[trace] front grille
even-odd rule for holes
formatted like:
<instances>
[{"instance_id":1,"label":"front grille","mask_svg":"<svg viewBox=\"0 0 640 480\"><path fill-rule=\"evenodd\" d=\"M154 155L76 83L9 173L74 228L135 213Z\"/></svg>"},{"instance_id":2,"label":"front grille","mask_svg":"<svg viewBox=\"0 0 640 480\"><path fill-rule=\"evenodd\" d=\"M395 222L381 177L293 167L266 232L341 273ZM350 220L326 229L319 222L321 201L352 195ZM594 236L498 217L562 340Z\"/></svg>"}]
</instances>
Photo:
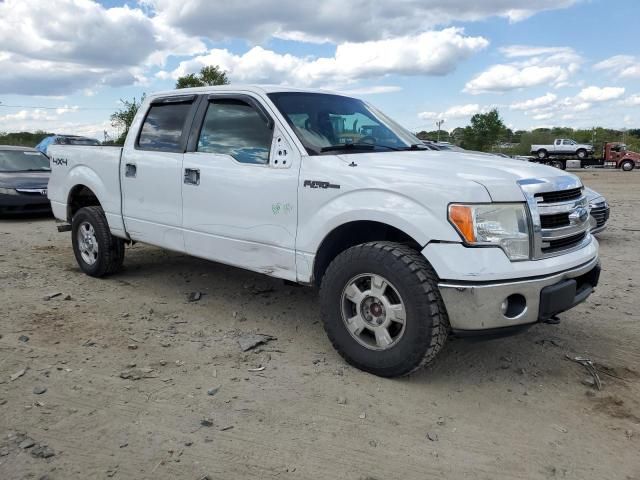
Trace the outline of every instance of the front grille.
<instances>
[{"instance_id":1,"label":"front grille","mask_svg":"<svg viewBox=\"0 0 640 480\"><path fill-rule=\"evenodd\" d=\"M592 208L590 213L592 217L593 216L597 223L597 227L600 227L605 224L609 217L610 211L608 207L604 206L600 206L598 207Z\"/></svg>"},{"instance_id":2,"label":"front grille","mask_svg":"<svg viewBox=\"0 0 640 480\"><path fill-rule=\"evenodd\" d=\"M562 250L566 250L571 248L581 243L585 238L588 232L584 231L579 233L578 234L563 238L549 241L547 246L542 246L542 252L545 254L554 253Z\"/></svg>"},{"instance_id":3,"label":"front grille","mask_svg":"<svg viewBox=\"0 0 640 480\"><path fill-rule=\"evenodd\" d=\"M582 188L575 188L573 189L550 192L546 192L536 193L535 196L538 199L542 199L541 203L558 203L570 201L579 199L582 195Z\"/></svg>"},{"instance_id":4,"label":"front grille","mask_svg":"<svg viewBox=\"0 0 640 480\"><path fill-rule=\"evenodd\" d=\"M557 214L545 215L541 216L541 226L543 229L556 228L562 227L570 225L569 213L559 213Z\"/></svg>"}]
</instances>

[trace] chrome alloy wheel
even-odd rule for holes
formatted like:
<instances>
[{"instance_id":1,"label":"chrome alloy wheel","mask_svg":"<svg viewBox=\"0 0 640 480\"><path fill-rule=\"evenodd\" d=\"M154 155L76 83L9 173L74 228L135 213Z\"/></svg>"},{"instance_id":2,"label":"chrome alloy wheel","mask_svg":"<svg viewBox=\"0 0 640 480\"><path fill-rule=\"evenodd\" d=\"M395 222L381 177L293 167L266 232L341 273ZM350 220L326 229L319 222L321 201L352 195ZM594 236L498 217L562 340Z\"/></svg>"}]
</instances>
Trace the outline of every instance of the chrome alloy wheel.
<instances>
[{"instance_id":1,"label":"chrome alloy wheel","mask_svg":"<svg viewBox=\"0 0 640 480\"><path fill-rule=\"evenodd\" d=\"M78 247L80 251L83 261L89 265L94 265L98 258L98 244L94 228L90 223L85 221L80 224L77 233Z\"/></svg>"},{"instance_id":2,"label":"chrome alloy wheel","mask_svg":"<svg viewBox=\"0 0 640 480\"><path fill-rule=\"evenodd\" d=\"M405 306L397 290L390 282L380 275L367 273L356 276L349 281L343 291L341 297L343 322L353 338L364 347L374 350L385 350L395 346L405 332L406 311Z\"/></svg>"}]
</instances>

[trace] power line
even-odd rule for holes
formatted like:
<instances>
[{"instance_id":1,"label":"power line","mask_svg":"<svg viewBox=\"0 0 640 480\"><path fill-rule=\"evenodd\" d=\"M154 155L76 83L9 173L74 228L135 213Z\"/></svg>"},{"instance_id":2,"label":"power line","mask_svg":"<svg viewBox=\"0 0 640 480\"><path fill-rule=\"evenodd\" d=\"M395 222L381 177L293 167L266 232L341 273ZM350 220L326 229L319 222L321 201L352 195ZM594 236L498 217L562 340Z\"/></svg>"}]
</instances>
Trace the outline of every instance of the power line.
<instances>
[{"instance_id":1,"label":"power line","mask_svg":"<svg viewBox=\"0 0 640 480\"><path fill-rule=\"evenodd\" d=\"M52 110L64 109L69 110L75 111L80 110L113 110L114 107L75 107L63 106L57 107L45 106L11 105L7 105L0 102L0 107L13 108L41 109Z\"/></svg>"}]
</instances>

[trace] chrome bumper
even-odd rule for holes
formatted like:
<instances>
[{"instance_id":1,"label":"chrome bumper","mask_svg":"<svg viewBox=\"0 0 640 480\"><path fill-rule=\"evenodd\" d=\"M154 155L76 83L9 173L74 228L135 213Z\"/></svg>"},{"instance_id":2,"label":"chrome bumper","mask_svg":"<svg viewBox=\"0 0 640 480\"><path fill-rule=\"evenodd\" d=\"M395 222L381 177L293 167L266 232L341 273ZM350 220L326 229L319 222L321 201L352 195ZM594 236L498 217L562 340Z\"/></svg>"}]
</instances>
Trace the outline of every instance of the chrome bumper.
<instances>
[{"instance_id":1,"label":"chrome bumper","mask_svg":"<svg viewBox=\"0 0 640 480\"><path fill-rule=\"evenodd\" d=\"M599 263L597 255L588 262L578 267L551 275L527 280L483 283L479 282L450 282L444 281L439 284L439 289L447 310L452 330L468 334L476 331L481 334L485 330L489 330L526 325L549 318L556 314L569 309L585 300L592 292L597 283L599 275Z\"/></svg>"}]
</instances>

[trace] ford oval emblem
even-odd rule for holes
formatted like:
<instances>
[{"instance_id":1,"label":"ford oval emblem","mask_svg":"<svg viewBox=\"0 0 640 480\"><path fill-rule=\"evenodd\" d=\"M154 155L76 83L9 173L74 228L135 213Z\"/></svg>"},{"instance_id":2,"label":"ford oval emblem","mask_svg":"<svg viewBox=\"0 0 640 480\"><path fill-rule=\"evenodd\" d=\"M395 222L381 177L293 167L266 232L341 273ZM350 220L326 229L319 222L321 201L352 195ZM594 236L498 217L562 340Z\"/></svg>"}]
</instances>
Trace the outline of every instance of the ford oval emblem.
<instances>
[{"instance_id":1,"label":"ford oval emblem","mask_svg":"<svg viewBox=\"0 0 640 480\"><path fill-rule=\"evenodd\" d=\"M584 207L578 207L577 209L570 214L570 218L575 221L580 221L578 222L583 223L588 220L589 214L589 210Z\"/></svg>"}]
</instances>

